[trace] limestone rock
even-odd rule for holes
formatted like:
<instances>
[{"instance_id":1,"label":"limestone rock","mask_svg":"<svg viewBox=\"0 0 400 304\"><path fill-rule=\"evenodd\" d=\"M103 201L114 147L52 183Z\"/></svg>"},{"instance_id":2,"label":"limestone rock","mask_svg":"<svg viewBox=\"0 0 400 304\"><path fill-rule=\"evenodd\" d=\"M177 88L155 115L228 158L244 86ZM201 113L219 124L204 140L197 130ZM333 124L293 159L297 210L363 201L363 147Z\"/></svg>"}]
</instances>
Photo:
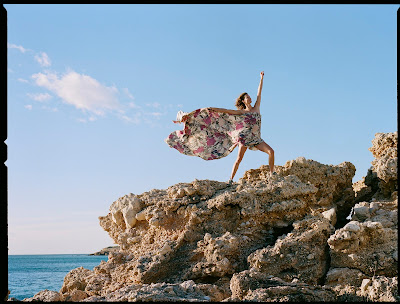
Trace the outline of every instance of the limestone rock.
<instances>
[{"instance_id":1,"label":"limestone rock","mask_svg":"<svg viewBox=\"0 0 400 304\"><path fill-rule=\"evenodd\" d=\"M360 287L363 280L367 278L367 277L364 273L359 270L355 269L351 269L346 267L344 268L331 268L326 275L326 280L325 285L328 286L335 288L333 287L340 285L340 288L343 288L343 285L348 285Z\"/></svg>"},{"instance_id":2,"label":"limestone rock","mask_svg":"<svg viewBox=\"0 0 400 304\"><path fill-rule=\"evenodd\" d=\"M296 283L286 282L279 278L259 272L253 269L250 269L233 275L230 284L232 295L230 298L224 300L224 302L233 301L281 302L331 302L336 300L336 296L333 291L326 287L314 286L303 283Z\"/></svg>"},{"instance_id":3,"label":"limestone rock","mask_svg":"<svg viewBox=\"0 0 400 304\"><path fill-rule=\"evenodd\" d=\"M84 267L80 267L70 271L64 278L64 282L62 287L60 290L61 294L73 291L74 290L79 290L84 291L86 287L88 278L89 278L92 273L92 271L88 269L82 268Z\"/></svg>"},{"instance_id":4,"label":"limestone rock","mask_svg":"<svg viewBox=\"0 0 400 304\"><path fill-rule=\"evenodd\" d=\"M278 277L290 282L295 279L310 284L318 284L325 274L327 265L326 261L329 254L328 249L325 245L327 240L334 229L327 219L320 215L316 216L309 216L293 224L294 228L292 232L278 239L274 245L256 251L249 255L248 260L251 267L261 272Z\"/></svg>"},{"instance_id":5,"label":"limestone rock","mask_svg":"<svg viewBox=\"0 0 400 304\"><path fill-rule=\"evenodd\" d=\"M284 166L274 166L277 173L283 176L294 175L298 177L301 182L311 184L317 188L316 196L316 200L313 208L322 212L335 207L338 219L345 218L349 213L353 204L354 198L354 192L352 186L352 179L355 173L355 166L349 162L344 162L338 165L325 165L313 160L307 159L303 157L298 157L297 159L286 162ZM265 165L259 168L246 171L243 177L244 180L262 181L268 178L269 166Z\"/></svg>"},{"instance_id":6,"label":"limestone rock","mask_svg":"<svg viewBox=\"0 0 400 304\"><path fill-rule=\"evenodd\" d=\"M243 177L231 185L225 182L202 180L172 185L166 189L155 189L138 195L131 193L112 202L108 215L98 217L100 225L121 249L110 253L107 260L90 270L81 267L68 272L59 293L60 300L93 302L98 301L296 301L398 301L396 285L398 258L397 239L397 172L393 166L397 159L397 132L376 135L371 150L376 159L365 177L360 182L352 183L356 167L347 161L337 165L327 165L302 157L289 161L283 166L276 166L277 175L270 175L268 166L246 171Z\"/></svg>"},{"instance_id":7,"label":"limestone rock","mask_svg":"<svg viewBox=\"0 0 400 304\"><path fill-rule=\"evenodd\" d=\"M393 276L397 275L397 262L393 256L397 248L397 230L389 228L384 228L380 222L367 221L362 223L356 221L352 221L342 228L335 231L335 234L330 237L328 241L331 251L331 267L345 267L357 269L370 276L377 274L382 275Z\"/></svg>"},{"instance_id":8,"label":"limestone rock","mask_svg":"<svg viewBox=\"0 0 400 304\"><path fill-rule=\"evenodd\" d=\"M142 208L142 203L140 199L136 196L131 193L131 194L121 197L110 206L110 210L113 222L121 227L126 227L127 229L131 228L135 226L137 220L135 216Z\"/></svg>"},{"instance_id":9,"label":"limestone rock","mask_svg":"<svg viewBox=\"0 0 400 304\"><path fill-rule=\"evenodd\" d=\"M386 302L399 302L400 298L398 292L398 278L394 277L390 278L379 276L368 279L364 279L360 288L357 292L358 295L365 296L369 301Z\"/></svg>"},{"instance_id":10,"label":"limestone rock","mask_svg":"<svg viewBox=\"0 0 400 304\"><path fill-rule=\"evenodd\" d=\"M385 197L389 197L392 192L397 191L397 167L398 163L397 156L397 152L398 136L397 131L392 133L376 133L375 137L372 141L372 147L369 148L375 158L372 162L372 166L371 171L377 175L375 176L379 179L378 185L380 190L379 194Z\"/></svg>"},{"instance_id":11,"label":"limestone rock","mask_svg":"<svg viewBox=\"0 0 400 304\"><path fill-rule=\"evenodd\" d=\"M112 293L107 294L101 297L95 296L86 299L87 302L94 301L105 301L109 302L122 301L129 302L127 301L143 302L141 301L152 302L199 302L222 301L225 297L224 293L216 286L208 284L196 284L192 279L181 283L171 284L167 283L135 284L123 287Z\"/></svg>"},{"instance_id":12,"label":"limestone rock","mask_svg":"<svg viewBox=\"0 0 400 304\"><path fill-rule=\"evenodd\" d=\"M49 290L45 289L47 290L43 290L35 294L33 297L24 299L23 301L26 302L56 302L63 301L63 299L61 295L58 292Z\"/></svg>"},{"instance_id":13,"label":"limestone rock","mask_svg":"<svg viewBox=\"0 0 400 304\"><path fill-rule=\"evenodd\" d=\"M129 276L120 276L120 280L124 279L126 283L143 283L148 284L164 280L171 282L191 279L214 280L244 269L248 255L272 238L271 227L286 227L311 212L309 206L315 204L315 194L318 190L312 185L303 183L294 175L282 177L275 176L260 183L244 182L235 190L227 188L227 184L214 181L195 181L191 184L178 184L166 190L159 190L136 196L143 204L144 220L138 221L134 227L127 229L114 221L111 213L100 219L100 224L121 247L124 255L129 256L121 267L132 270ZM195 189L184 196L176 196L180 189ZM174 271L174 265L181 265L180 271ZM114 208L114 214L118 211Z\"/></svg>"},{"instance_id":14,"label":"limestone rock","mask_svg":"<svg viewBox=\"0 0 400 304\"><path fill-rule=\"evenodd\" d=\"M88 294L84 291L75 289L70 292L63 295L63 301L68 302L78 302L83 300L87 298L88 296Z\"/></svg>"}]
</instances>

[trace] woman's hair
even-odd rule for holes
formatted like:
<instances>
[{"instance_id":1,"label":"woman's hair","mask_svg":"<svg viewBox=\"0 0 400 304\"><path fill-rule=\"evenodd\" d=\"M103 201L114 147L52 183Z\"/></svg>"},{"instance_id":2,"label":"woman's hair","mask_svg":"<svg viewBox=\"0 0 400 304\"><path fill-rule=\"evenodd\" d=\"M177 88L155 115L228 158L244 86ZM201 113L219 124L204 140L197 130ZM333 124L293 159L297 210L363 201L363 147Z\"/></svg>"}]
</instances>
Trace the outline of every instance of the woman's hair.
<instances>
[{"instance_id":1,"label":"woman's hair","mask_svg":"<svg viewBox=\"0 0 400 304\"><path fill-rule=\"evenodd\" d=\"M246 107L243 101L244 99L247 94L245 91L244 93L240 94L240 95L236 100L235 106L239 109L245 109Z\"/></svg>"}]
</instances>

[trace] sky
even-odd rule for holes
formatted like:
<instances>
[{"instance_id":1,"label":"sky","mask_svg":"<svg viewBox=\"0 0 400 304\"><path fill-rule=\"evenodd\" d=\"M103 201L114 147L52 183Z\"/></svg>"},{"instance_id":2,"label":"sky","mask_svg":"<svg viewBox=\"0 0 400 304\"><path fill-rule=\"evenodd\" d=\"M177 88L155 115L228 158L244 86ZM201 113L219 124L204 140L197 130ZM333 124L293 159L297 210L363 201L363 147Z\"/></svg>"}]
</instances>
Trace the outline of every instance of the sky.
<instances>
[{"instance_id":1,"label":"sky","mask_svg":"<svg viewBox=\"0 0 400 304\"><path fill-rule=\"evenodd\" d=\"M152 189L165 189L177 183L189 183L197 179L228 181L237 153L237 148L225 158L209 161L181 154L163 141L171 132L182 129L182 125L172 123L179 109L186 112L205 107L234 108L235 99L245 91L255 100L261 71L265 72L261 103L262 137L275 151L275 165L283 166L287 161L302 157L334 166L346 161L353 163L357 170L352 182L360 181L370 168L373 157L368 149L376 133L397 131L397 5L324 5L164 4L77 5L19 4L4 4L7 14L7 65L8 85L7 136L8 158L6 163L8 172L8 254L48 254L93 253L114 243L100 226L98 217L107 215L110 205L121 196L131 193L139 195ZM248 170L268 164L268 154L248 149L235 177L235 182Z\"/></svg>"}]
</instances>

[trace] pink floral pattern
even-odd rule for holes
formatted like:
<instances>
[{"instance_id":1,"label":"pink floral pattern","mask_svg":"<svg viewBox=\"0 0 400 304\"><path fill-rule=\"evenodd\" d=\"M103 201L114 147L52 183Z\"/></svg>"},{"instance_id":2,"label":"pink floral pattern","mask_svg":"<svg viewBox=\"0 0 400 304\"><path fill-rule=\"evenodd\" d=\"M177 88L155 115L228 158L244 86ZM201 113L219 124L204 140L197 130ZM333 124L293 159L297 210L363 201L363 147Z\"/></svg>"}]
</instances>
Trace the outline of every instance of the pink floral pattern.
<instances>
[{"instance_id":1,"label":"pink floral pattern","mask_svg":"<svg viewBox=\"0 0 400 304\"><path fill-rule=\"evenodd\" d=\"M183 130L174 131L164 140L171 148L175 148L181 153L191 156L197 156L203 159L208 160L218 159L226 156L233 151L239 143L253 150L258 150L254 147L264 141L261 138L261 114L251 112L239 115L220 113L203 109L198 109L188 114L187 120L185 121Z\"/></svg>"}]
</instances>

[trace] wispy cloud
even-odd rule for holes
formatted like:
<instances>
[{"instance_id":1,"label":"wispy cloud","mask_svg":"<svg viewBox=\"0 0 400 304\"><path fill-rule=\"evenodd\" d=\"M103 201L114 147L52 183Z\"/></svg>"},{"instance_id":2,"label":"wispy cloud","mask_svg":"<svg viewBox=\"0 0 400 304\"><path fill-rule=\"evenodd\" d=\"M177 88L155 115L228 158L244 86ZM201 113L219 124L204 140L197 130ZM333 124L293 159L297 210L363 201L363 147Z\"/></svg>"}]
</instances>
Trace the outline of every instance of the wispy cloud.
<instances>
[{"instance_id":1,"label":"wispy cloud","mask_svg":"<svg viewBox=\"0 0 400 304\"><path fill-rule=\"evenodd\" d=\"M45 52L41 52L33 57L42 67L47 67L51 66L51 62L49 57L48 56Z\"/></svg>"},{"instance_id":2,"label":"wispy cloud","mask_svg":"<svg viewBox=\"0 0 400 304\"><path fill-rule=\"evenodd\" d=\"M10 43L7 43L7 48L13 49L17 49L23 53L24 53L29 50L19 45L14 44Z\"/></svg>"},{"instance_id":3,"label":"wispy cloud","mask_svg":"<svg viewBox=\"0 0 400 304\"><path fill-rule=\"evenodd\" d=\"M29 109L27 110L32 110L32 105L25 105L24 108Z\"/></svg>"},{"instance_id":4,"label":"wispy cloud","mask_svg":"<svg viewBox=\"0 0 400 304\"><path fill-rule=\"evenodd\" d=\"M122 89L124 93L125 93L128 98L133 100L135 99L134 97L130 92L128 88L124 88Z\"/></svg>"},{"instance_id":5,"label":"wispy cloud","mask_svg":"<svg viewBox=\"0 0 400 304\"><path fill-rule=\"evenodd\" d=\"M49 90L58 96L66 103L74 106L78 109L89 112L96 115L104 115L106 111L115 110L119 110L121 106L116 96L118 90L115 86L109 87L103 85L93 78L87 75L80 74L72 70L60 76L58 74L50 72L41 73L37 73L32 76L36 84Z\"/></svg>"},{"instance_id":6,"label":"wispy cloud","mask_svg":"<svg viewBox=\"0 0 400 304\"><path fill-rule=\"evenodd\" d=\"M153 112L148 114L150 115L150 116L158 118L163 115L163 113L157 112Z\"/></svg>"},{"instance_id":7,"label":"wispy cloud","mask_svg":"<svg viewBox=\"0 0 400 304\"><path fill-rule=\"evenodd\" d=\"M29 81L25 79L21 78L16 79L20 82L27 83L29 83Z\"/></svg>"},{"instance_id":8,"label":"wispy cloud","mask_svg":"<svg viewBox=\"0 0 400 304\"><path fill-rule=\"evenodd\" d=\"M142 113L138 112L137 113L126 115L121 115L120 118L124 121L130 123L136 124L140 124L142 120Z\"/></svg>"},{"instance_id":9,"label":"wispy cloud","mask_svg":"<svg viewBox=\"0 0 400 304\"><path fill-rule=\"evenodd\" d=\"M36 101L37 101L41 102L46 101L52 98L52 96L50 94L46 93L27 93L27 96Z\"/></svg>"},{"instance_id":10,"label":"wispy cloud","mask_svg":"<svg viewBox=\"0 0 400 304\"><path fill-rule=\"evenodd\" d=\"M148 103L145 105L149 107L158 108L156 109L160 108L161 104L157 102L152 102L154 103Z\"/></svg>"},{"instance_id":11,"label":"wispy cloud","mask_svg":"<svg viewBox=\"0 0 400 304\"><path fill-rule=\"evenodd\" d=\"M129 102L128 105L128 107L133 109L137 109L141 108L141 107L137 105L137 104L133 102Z\"/></svg>"},{"instance_id":12,"label":"wispy cloud","mask_svg":"<svg viewBox=\"0 0 400 304\"><path fill-rule=\"evenodd\" d=\"M42 109L46 110L50 112L58 112L58 108L54 107L42 106Z\"/></svg>"}]
</instances>

